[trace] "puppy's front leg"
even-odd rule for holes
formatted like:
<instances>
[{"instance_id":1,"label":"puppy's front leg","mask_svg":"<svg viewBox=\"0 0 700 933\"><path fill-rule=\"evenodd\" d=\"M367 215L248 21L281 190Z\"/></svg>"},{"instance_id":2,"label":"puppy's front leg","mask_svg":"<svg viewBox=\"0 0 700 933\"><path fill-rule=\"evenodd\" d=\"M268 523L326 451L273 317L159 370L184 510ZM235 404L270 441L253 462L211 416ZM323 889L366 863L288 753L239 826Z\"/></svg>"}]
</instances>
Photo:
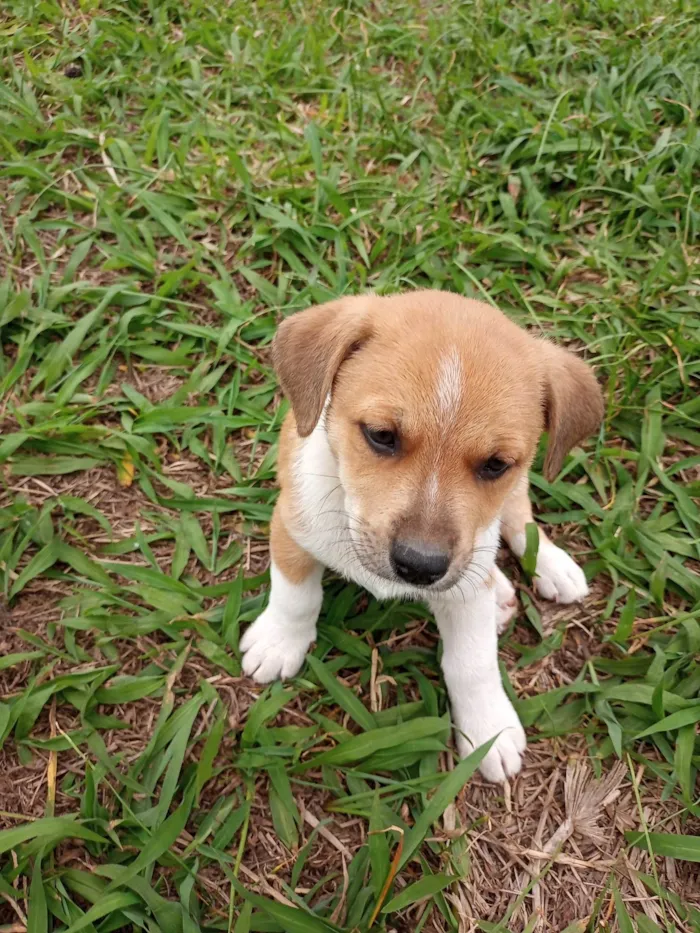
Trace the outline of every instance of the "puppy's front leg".
<instances>
[{"instance_id":1,"label":"puppy's front leg","mask_svg":"<svg viewBox=\"0 0 700 933\"><path fill-rule=\"evenodd\" d=\"M285 527L278 504L273 515L270 543L271 561L271 588L267 607L241 638L240 647L244 654L242 664L244 673L261 683L294 676L300 669L309 648L316 636L316 626L322 603L322 581L323 567L293 540Z\"/></svg>"},{"instance_id":2,"label":"puppy's front leg","mask_svg":"<svg viewBox=\"0 0 700 933\"><path fill-rule=\"evenodd\" d=\"M493 585L480 588L466 603L448 599L431 601L431 605L443 642L442 667L451 705L459 753L463 757L493 737L499 736L481 764L481 771L488 780L501 783L521 769L521 758L526 746L526 737L517 715L503 687L498 666L496 620L496 598Z\"/></svg>"},{"instance_id":3,"label":"puppy's front leg","mask_svg":"<svg viewBox=\"0 0 700 933\"><path fill-rule=\"evenodd\" d=\"M564 604L580 601L588 594L588 585L583 571L569 555L550 540L541 528L539 528L539 546L536 564L534 584L537 591L543 598ZM534 521L528 490L528 483L525 478L509 495L504 504L502 512L502 534L511 549L517 557L522 557L526 550L526 525Z\"/></svg>"}]
</instances>

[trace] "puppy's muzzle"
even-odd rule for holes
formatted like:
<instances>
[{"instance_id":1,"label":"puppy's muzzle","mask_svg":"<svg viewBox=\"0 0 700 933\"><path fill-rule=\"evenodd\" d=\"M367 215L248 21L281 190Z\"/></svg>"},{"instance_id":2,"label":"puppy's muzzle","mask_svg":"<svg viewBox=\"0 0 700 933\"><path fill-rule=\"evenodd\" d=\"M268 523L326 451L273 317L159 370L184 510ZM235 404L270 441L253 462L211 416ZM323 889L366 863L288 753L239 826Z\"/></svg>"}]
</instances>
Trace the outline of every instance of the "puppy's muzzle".
<instances>
[{"instance_id":1,"label":"puppy's muzzle","mask_svg":"<svg viewBox=\"0 0 700 933\"><path fill-rule=\"evenodd\" d=\"M448 570L451 560L451 554L442 548L429 542L410 540L395 539L392 544L390 554L390 559L393 570L400 579L409 584L419 586L429 586L437 582L444 577Z\"/></svg>"}]
</instances>

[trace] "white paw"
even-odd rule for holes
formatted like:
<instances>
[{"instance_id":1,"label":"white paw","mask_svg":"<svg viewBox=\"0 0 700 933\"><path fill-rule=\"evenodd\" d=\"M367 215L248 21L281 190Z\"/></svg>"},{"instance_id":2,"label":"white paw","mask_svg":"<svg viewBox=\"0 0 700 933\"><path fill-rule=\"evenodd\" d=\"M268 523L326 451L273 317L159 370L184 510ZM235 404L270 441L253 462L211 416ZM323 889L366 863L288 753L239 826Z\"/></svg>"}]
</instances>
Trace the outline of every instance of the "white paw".
<instances>
[{"instance_id":1,"label":"white paw","mask_svg":"<svg viewBox=\"0 0 700 933\"><path fill-rule=\"evenodd\" d=\"M541 537L537 558L536 573L534 584L537 591L543 598L562 604L568 604L582 600L589 592L587 582L583 571L569 555L546 538Z\"/></svg>"},{"instance_id":2,"label":"white paw","mask_svg":"<svg viewBox=\"0 0 700 933\"><path fill-rule=\"evenodd\" d=\"M504 574L496 567L493 572L496 603L495 617L498 634L504 632L517 610L517 600L515 588Z\"/></svg>"},{"instance_id":3,"label":"white paw","mask_svg":"<svg viewBox=\"0 0 700 933\"><path fill-rule=\"evenodd\" d=\"M308 650L316 636L315 618L308 624L300 623L298 619L289 619L268 607L254 623L247 629L240 642L240 648L243 653L242 668L244 673L260 683L268 683L275 680L293 677L300 670Z\"/></svg>"},{"instance_id":4,"label":"white paw","mask_svg":"<svg viewBox=\"0 0 700 933\"><path fill-rule=\"evenodd\" d=\"M459 717L455 717L455 724L458 751L463 758L497 734L498 737L480 765L480 771L486 779L495 783L503 783L520 771L527 742L525 732L512 705L499 685L499 693L494 696L492 691L485 691L468 698L462 698Z\"/></svg>"}]
</instances>

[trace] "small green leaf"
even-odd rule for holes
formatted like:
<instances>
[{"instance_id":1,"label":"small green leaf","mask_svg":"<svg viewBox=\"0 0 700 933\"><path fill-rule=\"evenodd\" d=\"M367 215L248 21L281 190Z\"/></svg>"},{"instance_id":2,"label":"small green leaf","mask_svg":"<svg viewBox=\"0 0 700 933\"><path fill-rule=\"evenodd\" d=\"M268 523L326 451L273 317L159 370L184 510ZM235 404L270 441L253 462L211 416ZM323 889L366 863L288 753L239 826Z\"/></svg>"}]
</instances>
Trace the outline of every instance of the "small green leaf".
<instances>
[{"instance_id":1,"label":"small green leaf","mask_svg":"<svg viewBox=\"0 0 700 933\"><path fill-rule=\"evenodd\" d=\"M335 925L316 916L309 911L288 906L248 891L226 867L225 873L234 889L255 907L264 912L281 927L287 933L341 933L340 929Z\"/></svg>"},{"instance_id":2,"label":"small green leaf","mask_svg":"<svg viewBox=\"0 0 700 933\"><path fill-rule=\"evenodd\" d=\"M26 933L48 933L48 917L47 906L41 867L41 855L37 855L34 863L29 895Z\"/></svg>"},{"instance_id":3,"label":"small green leaf","mask_svg":"<svg viewBox=\"0 0 700 933\"><path fill-rule=\"evenodd\" d=\"M323 663L313 655L309 655L307 659L310 667L323 686L337 705L348 713L357 724L366 731L370 731L376 728L376 723L373 715L366 708L352 691L331 674Z\"/></svg>"},{"instance_id":4,"label":"small green leaf","mask_svg":"<svg viewBox=\"0 0 700 933\"><path fill-rule=\"evenodd\" d=\"M626 832L625 835L628 842L635 847L651 852L656 855L694 862L700 862L700 836L666 833L656 833Z\"/></svg>"},{"instance_id":5,"label":"small green leaf","mask_svg":"<svg viewBox=\"0 0 700 933\"><path fill-rule=\"evenodd\" d=\"M59 540L57 547L59 559L68 564L80 574L106 587L112 587L112 580L99 564L92 560L85 554L81 551Z\"/></svg>"},{"instance_id":6,"label":"small green leaf","mask_svg":"<svg viewBox=\"0 0 700 933\"><path fill-rule=\"evenodd\" d=\"M539 548L539 530L537 525L533 522L528 522L525 530L526 538L526 549L520 561L523 568L529 577L533 578L536 574L537 559Z\"/></svg>"},{"instance_id":7,"label":"small green leaf","mask_svg":"<svg viewBox=\"0 0 700 933\"><path fill-rule=\"evenodd\" d=\"M317 178L322 175L322 153L318 129L314 122L310 121L306 126L304 133L305 138L308 145Z\"/></svg>"},{"instance_id":8,"label":"small green leaf","mask_svg":"<svg viewBox=\"0 0 700 933\"><path fill-rule=\"evenodd\" d=\"M201 790L210 779L213 772L213 764L220 747L226 726L226 716L224 711L219 716L207 737L197 765L196 780L196 800L198 805Z\"/></svg>"},{"instance_id":9,"label":"small green leaf","mask_svg":"<svg viewBox=\"0 0 700 933\"><path fill-rule=\"evenodd\" d=\"M191 548L194 552L201 564L207 569L211 570L211 553L206 538L199 522L192 513L183 512L180 519L183 531Z\"/></svg>"},{"instance_id":10,"label":"small green leaf","mask_svg":"<svg viewBox=\"0 0 700 933\"><path fill-rule=\"evenodd\" d=\"M84 499L79 497L68 495L62 495L58 497L58 502L65 511L85 515L91 518L104 529L108 535L112 536L112 528L106 516Z\"/></svg>"},{"instance_id":11,"label":"small green leaf","mask_svg":"<svg viewBox=\"0 0 700 933\"><path fill-rule=\"evenodd\" d=\"M47 817L13 828L0 831L0 854L16 848L22 843L35 838L68 839L73 838L102 843L108 842L105 838L82 824L69 817Z\"/></svg>"},{"instance_id":12,"label":"small green leaf","mask_svg":"<svg viewBox=\"0 0 700 933\"><path fill-rule=\"evenodd\" d=\"M613 880L613 895L615 904L617 921L619 928L619 933L635 933L631 918L627 910L624 902L620 894L617 884Z\"/></svg>"},{"instance_id":13,"label":"small green leaf","mask_svg":"<svg viewBox=\"0 0 700 933\"><path fill-rule=\"evenodd\" d=\"M443 719L432 717L422 717L393 727L378 729L351 737L330 750L310 759L299 766L300 770L327 765L344 765L360 761L381 750L401 746L424 737L435 736L447 738L448 726Z\"/></svg>"},{"instance_id":14,"label":"small green leaf","mask_svg":"<svg viewBox=\"0 0 700 933\"><path fill-rule=\"evenodd\" d=\"M298 827L301 821L296 803L293 796L289 779L285 770L280 764L267 768L270 777L269 800L273 824L280 839L289 850L295 850L298 845Z\"/></svg>"},{"instance_id":15,"label":"small green leaf","mask_svg":"<svg viewBox=\"0 0 700 933\"><path fill-rule=\"evenodd\" d=\"M371 867L370 882L376 899L378 899L389 873L391 858L390 853L389 834L386 830L385 821L383 817L381 801L378 790L373 797L370 818L370 833L368 838L369 854Z\"/></svg>"},{"instance_id":16,"label":"small green leaf","mask_svg":"<svg viewBox=\"0 0 700 933\"><path fill-rule=\"evenodd\" d=\"M230 588L224 609L221 633L226 645L234 651L238 651L239 633L239 617L242 598L243 582L243 569L242 567Z\"/></svg>"},{"instance_id":17,"label":"small green leaf","mask_svg":"<svg viewBox=\"0 0 700 933\"><path fill-rule=\"evenodd\" d=\"M390 913L404 909L409 906L434 895L448 887L457 880L454 876L450 876L443 873L439 873L432 875L426 875L418 881L409 885L402 890L382 908L382 913Z\"/></svg>"},{"instance_id":18,"label":"small green leaf","mask_svg":"<svg viewBox=\"0 0 700 933\"><path fill-rule=\"evenodd\" d=\"M54 539L37 553L20 573L14 583L10 591L10 599L16 595L32 580L43 573L52 566L58 559L61 543L58 539Z\"/></svg>"},{"instance_id":19,"label":"small green leaf","mask_svg":"<svg viewBox=\"0 0 700 933\"><path fill-rule=\"evenodd\" d=\"M433 825L442 815L448 806L455 798L475 772L495 741L496 737L478 748L456 766L453 771L447 774L421 814L417 818L413 827L406 835L403 851L399 867L403 867L410 859L428 834Z\"/></svg>"},{"instance_id":20,"label":"small green leaf","mask_svg":"<svg viewBox=\"0 0 700 933\"><path fill-rule=\"evenodd\" d=\"M94 905L78 920L67 929L64 933L78 933L104 917L113 915L119 911L139 903L140 899L136 894L124 892L113 892L105 895L98 903Z\"/></svg>"},{"instance_id":21,"label":"small green leaf","mask_svg":"<svg viewBox=\"0 0 700 933\"><path fill-rule=\"evenodd\" d=\"M233 933L250 933L251 927L252 905L251 901L246 901L241 910L233 931Z\"/></svg>"},{"instance_id":22,"label":"small green leaf","mask_svg":"<svg viewBox=\"0 0 700 933\"><path fill-rule=\"evenodd\" d=\"M696 783L693 779L694 769L693 761L696 738L696 727L693 723L680 729L677 737L674 758L674 769L683 794L684 800L691 804L696 790Z\"/></svg>"},{"instance_id":23,"label":"small green leaf","mask_svg":"<svg viewBox=\"0 0 700 933\"><path fill-rule=\"evenodd\" d=\"M270 693L266 692L262 693L251 707L248 713L248 718L241 737L241 743L243 747L249 747L254 743L261 728L264 724L276 717L282 708L293 699L295 694L289 690L282 691L279 685L275 685Z\"/></svg>"},{"instance_id":24,"label":"small green leaf","mask_svg":"<svg viewBox=\"0 0 700 933\"><path fill-rule=\"evenodd\" d=\"M143 870L156 862L176 842L186 825L191 812L194 799L194 788L187 795L179 808L159 826L157 830L144 846L136 858L117 875L107 888L108 893L126 884Z\"/></svg>"},{"instance_id":25,"label":"small green leaf","mask_svg":"<svg viewBox=\"0 0 700 933\"><path fill-rule=\"evenodd\" d=\"M659 732L672 731L700 722L700 703L689 708L681 710L663 718L635 736L637 740Z\"/></svg>"}]
</instances>

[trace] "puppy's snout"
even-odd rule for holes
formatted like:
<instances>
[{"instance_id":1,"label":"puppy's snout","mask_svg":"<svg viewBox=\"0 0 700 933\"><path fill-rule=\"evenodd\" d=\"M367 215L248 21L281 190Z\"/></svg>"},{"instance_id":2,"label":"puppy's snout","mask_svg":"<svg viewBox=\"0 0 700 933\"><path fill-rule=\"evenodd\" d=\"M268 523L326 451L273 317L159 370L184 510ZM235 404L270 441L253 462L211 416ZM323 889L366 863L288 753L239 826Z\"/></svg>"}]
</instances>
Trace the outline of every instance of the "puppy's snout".
<instances>
[{"instance_id":1,"label":"puppy's snout","mask_svg":"<svg viewBox=\"0 0 700 933\"><path fill-rule=\"evenodd\" d=\"M450 553L442 547L423 541L395 539L392 544L390 556L392 566L398 577L410 584L420 586L428 586L438 581L445 576L449 567L451 558Z\"/></svg>"}]
</instances>

